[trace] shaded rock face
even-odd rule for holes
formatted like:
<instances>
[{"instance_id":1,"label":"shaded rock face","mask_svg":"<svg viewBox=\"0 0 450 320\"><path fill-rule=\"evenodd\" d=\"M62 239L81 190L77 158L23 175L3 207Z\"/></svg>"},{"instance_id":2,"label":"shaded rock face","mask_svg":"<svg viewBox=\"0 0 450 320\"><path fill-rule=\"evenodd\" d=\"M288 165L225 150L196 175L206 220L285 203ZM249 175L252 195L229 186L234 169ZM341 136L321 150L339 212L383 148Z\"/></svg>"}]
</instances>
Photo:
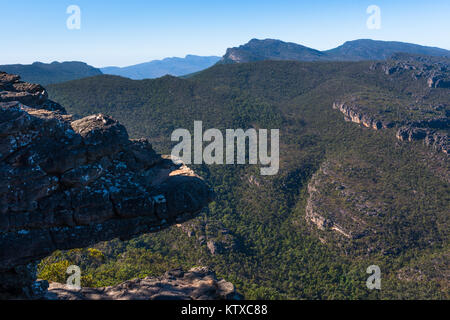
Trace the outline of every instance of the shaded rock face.
<instances>
[{"instance_id":1,"label":"shaded rock face","mask_svg":"<svg viewBox=\"0 0 450 320\"><path fill-rule=\"evenodd\" d=\"M149 277L142 279L136 279L127 281L115 286L96 288L90 288L72 289L65 285L57 283L51 283L48 291L45 296L45 299L52 300L219 300L239 300L243 298L239 293L237 293L233 284L222 279L218 280L213 272L205 267L198 267L185 272L180 269L169 271L163 276L159 277Z\"/></svg>"},{"instance_id":2,"label":"shaded rock face","mask_svg":"<svg viewBox=\"0 0 450 320\"><path fill-rule=\"evenodd\" d=\"M32 263L55 251L89 246L97 242L117 238L128 239L143 233L154 232L192 218L211 200L213 195L202 179L184 165L175 165L170 159L157 155L147 139L130 140L125 128L115 120L107 116L99 114L74 121L61 106L47 99L46 91L42 87L21 82L17 76L0 73L0 150L0 277L9 280L0 282L0 297L30 297L36 291Z\"/></svg>"}]
</instances>

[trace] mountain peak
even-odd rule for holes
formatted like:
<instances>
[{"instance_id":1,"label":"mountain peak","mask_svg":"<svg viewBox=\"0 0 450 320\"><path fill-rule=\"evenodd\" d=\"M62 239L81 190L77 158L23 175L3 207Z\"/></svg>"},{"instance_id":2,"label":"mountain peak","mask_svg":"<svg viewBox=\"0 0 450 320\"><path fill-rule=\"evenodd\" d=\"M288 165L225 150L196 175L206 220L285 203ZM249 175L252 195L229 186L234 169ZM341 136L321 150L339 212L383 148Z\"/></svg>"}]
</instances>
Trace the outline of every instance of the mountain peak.
<instances>
[{"instance_id":1,"label":"mountain peak","mask_svg":"<svg viewBox=\"0 0 450 320\"><path fill-rule=\"evenodd\" d=\"M221 61L223 63L241 63L254 61L271 60L295 60L310 61L321 60L322 53L320 51L301 45L290 42L286 42L274 39L251 39L249 42L241 46L227 49L227 51Z\"/></svg>"}]
</instances>

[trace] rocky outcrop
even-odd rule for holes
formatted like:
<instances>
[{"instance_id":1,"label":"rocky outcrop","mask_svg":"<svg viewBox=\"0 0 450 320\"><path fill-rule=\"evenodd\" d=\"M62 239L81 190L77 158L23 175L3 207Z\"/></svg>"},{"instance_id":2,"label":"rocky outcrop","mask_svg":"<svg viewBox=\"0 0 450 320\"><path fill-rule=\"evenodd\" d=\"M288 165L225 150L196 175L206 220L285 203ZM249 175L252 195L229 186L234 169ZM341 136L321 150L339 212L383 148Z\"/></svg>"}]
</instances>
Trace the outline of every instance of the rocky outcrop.
<instances>
[{"instance_id":1,"label":"rocky outcrop","mask_svg":"<svg viewBox=\"0 0 450 320\"><path fill-rule=\"evenodd\" d=\"M370 195L355 190L351 187L358 184L341 172L341 164L333 161L327 161L322 164L320 168L312 177L307 187L308 195L305 211L305 219L321 232L325 236L332 234L338 235L338 239L354 240L362 238L375 232L373 227L368 224L368 217L376 217L382 215L385 210L383 203L379 201L370 200ZM353 170L351 166L343 172Z\"/></svg>"},{"instance_id":2,"label":"rocky outcrop","mask_svg":"<svg viewBox=\"0 0 450 320\"><path fill-rule=\"evenodd\" d=\"M423 140L426 145L431 147L435 150L444 152L446 154L450 154L450 144L449 137L446 133L450 128L450 118L443 118L441 119L436 119L410 122L398 129L396 136L400 141L410 141L408 142Z\"/></svg>"},{"instance_id":3,"label":"rocky outcrop","mask_svg":"<svg viewBox=\"0 0 450 320\"><path fill-rule=\"evenodd\" d=\"M207 243L207 247L211 255L215 255L219 253L223 253L224 249L222 245L222 243L214 241L215 240L209 240Z\"/></svg>"},{"instance_id":4,"label":"rocky outcrop","mask_svg":"<svg viewBox=\"0 0 450 320\"><path fill-rule=\"evenodd\" d=\"M392 75L409 71L414 79L425 79L426 83L429 88L450 88L450 57L439 57L416 55L402 53L398 53L393 55L387 60L383 62L379 62L372 65L370 69L374 70L380 68L387 75Z\"/></svg>"},{"instance_id":5,"label":"rocky outcrop","mask_svg":"<svg viewBox=\"0 0 450 320\"><path fill-rule=\"evenodd\" d=\"M424 210L420 206L428 190L410 181L400 182L390 169L392 156L385 157L381 154L376 164L365 154L352 150L329 155L319 168L312 176L307 187L307 197L304 218L309 226L310 233L327 246L350 256L372 255L374 254L395 255L408 249L439 240L428 240L437 238L434 234L435 226L440 227L445 219L446 209L438 206L432 206ZM437 223L435 214L444 214ZM424 153L423 161L433 160ZM295 226L300 224L295 217L292 222ZM396 166L400 172L409 169ZM443 155L434 154L433 156L444 158ZM441 175L446 175L444 166ZM422 222L417 224L417 218ZM428 216L427 211L433 213ZM417 161L423 162L419 157Z\"/></svg>"},{"instance_id":6,"label":"rocky outcrop","mask_svg":"<svg viewBox=\"0 0 450 320\"><path fill-rule=\"evenodd\" d=\"M411 75L414 80L422 79L428 88L441 89L446 89L444 91L436 90L434 92L440 92L444 98L448 94L447 89L450 88L450 57L439 57L415 55L400 53L396 53L387 61L375 63L371 67L372 70L381 69L387 75L392 76ZM436 111L442 111L436 118L413 121L407 119L402 123L398 123L397 128L396 137L402 141L412 141L423 140L426 145L431 147L437 151L441 151L447 154L449 153L449 131L448 104L444 104L431 108L418 104L414 109L414 113L422 113L427 119L429 114L436 114ZM428 97L422 98L422 105ZM432 89L428 89L431 93Z\"/></svg>"},{"instance_id":7,"label":"rocky outcrop","mask_svg":"<svg viewBox=\"0 0 450 320\"><path fill-rule=\"evenodd\" d=\"M41 86L21 82L18 76L0 73L0 160L0 277L9 280L0 282L0 297L31 297L36 291L33 270L33 262L46 256L58 249L62 250L89 246L95 243L119 237L125 239L144 233L153 232L187 220L195 216L212 198L212 193L203 180L183 164L176 165L168 158L158 155L146 139L133 140L129 139L126 129L117 121L105 115L97 114L74 121L60 105L48 100L46 92Z\"/></svg>"},{"instance_id":8,"label":"rocky outcrop","mask_svg":"<svg viewBox=\"0 0 450 320\"><path fill-rule=\"evenodd\" d=\"M439 74L432 74L432 75L428 77L427 83L430 88L450 88L450 79L447 75L441 74L437 73Z\"/></svg>"},{"instance_id":9,"label":"rocky outcrop","mask_svg":"<svg viewBox=\"0 0 450 320\"><path fill-rule=\"evenodd\" d=\"M311 180L308 186L308 190L309 196L307 202L305 213L306 220L316 226L319 230L324 231L334 231L346 238L350 239L355 238L359 236L364 234L364 230L360 230L356 233L343 227L336 217L333 216L331 211L331 217L328 211L326 215L321 212L320 199L322 196L320 192L317 187L319 182L316 174ZM338 212L342 209L337 209ZM341 211L337 213L340 215Z\"/></svg>"},{"instance_id":10,"label":"rocky outcrop","mask_svg":"<svg viewBox=\"0 0 450 320\"><path fill-rule=\"evenodd\" d=\"M8 102L12 102L14 103L19 102L30 107L37 107L44 110L65 112L64 108L60 105L48 99L48 93L41 85L28 83L20 81L20 77L16 75L11 75L0 71L0 102L4 103Z\"/></svg>"},{"instance_id":11,"label":"rocky outcrop","mask_svg":"<svg viewBox=\"0 0 450 320\"><path fill-rule=\"evenodd\" d=\"M438 118L416 121L390 121L377 119L366 112L364 112L362 107L355 103L338 101L333 103L333 108L343 113L345 120L360 124L368 128L377 130L397 127L396 137L401 141L410 141L408 142L423 140L426 145L433 148L435 151L442 152L449 154L450 150L450 146L448 133L450 121L448 117L442 118Z\"/></svg>"},{"instance_id":12,"label":"rocky outcrop","mask_svg":"<svg viewBox=\"0 0 450 320\"><path fill-rule=\"evenodd\" d=\"M384 128L384 129L393 127L395 124L394 122L390 121L376 119L367 113L364 113L358 105L344 102L334 102L332 108L341 111L344 115L346 121L351 121L360 124L364 125L366 127L371 128L377 130Z\"/></svg>"},{"instance_id":13,"label":"rocky outcrop","mask_svg":"<svg viewBox=\"0 0 450 320\"><path fill-rule=\"evenodd\" d=\"M197 267L185 272L180 269L172 270L160 277L149 277L142 279L138 279L130 280L115 286L98 288L86 288L74 289L62 284L56 283L51 283L48 292L45 296L45 299L52 300L219 300L239 300L244 297L236 291L233 284L222 279L218 280L214 272L205 267Z\"/></svg>"}]
</instances>

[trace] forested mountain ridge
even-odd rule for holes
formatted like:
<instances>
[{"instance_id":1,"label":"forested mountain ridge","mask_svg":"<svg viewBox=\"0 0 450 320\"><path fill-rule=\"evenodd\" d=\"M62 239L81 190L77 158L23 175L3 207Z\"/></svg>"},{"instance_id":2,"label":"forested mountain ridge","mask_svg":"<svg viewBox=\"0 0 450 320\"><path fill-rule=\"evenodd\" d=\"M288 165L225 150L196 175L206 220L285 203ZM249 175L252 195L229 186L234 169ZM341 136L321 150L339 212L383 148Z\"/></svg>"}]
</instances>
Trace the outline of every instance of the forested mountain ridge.
<instances>
[{"instance_id":1,"label":"forested mountain ridge","mask_svg":"<svg viewBox=\"0 0 450 320\"><path fill-rule=\"evenodd\" d=\"M322 51L317 50L293 43L274 39L252 39L247 43L238 47L229 48L219 63L241 63L268 60L318 61L351 61L374 60L384 60L396 53L402 53L445 57L450 57L450 51L435 47L430 47L409 43L393 41L383 41L367 39L361 39L347 42L333 49Z\"/></svg>"},{"instance_id":2,"label":"forested mountain ridge","mask_svg":"<svg viewBox=\"0 0 450 320\"><path fill-rule=\"evenodd\" d=\"M214 268L219 275L234 283L247 298L335 299L372 298L448 298L448 279L445 262L448 258L449 166L448 156L418 141L402 141L396 138L396 128L387 125L382 131L345 121L341 111L333 109L333 104L355 97L379 114L411 114L417 120L449 114L449 88L429 86L427 77L414 77L415 70L406 68L391 74L371 61L355 62L317 62L264 61L250 63L217 65L186 79L171 77L138 81L105 75L49 86L50 97L80 116L95 112L112 115L126 125L131 136L145 136L151 139L156 150L167 153L171 150L170 133L177 128L192 129L194 120L202 120L205 128L280 128L280 173L272 177L260 176L257 166L215 166L198 165L194 168L214 187L217 198L199 218L155 235L148 235L126 242L114 241L96 246L103 254L102 261L94 261L85 251L57 253L42 263L42 270L47 271L46 266L67 261L79 263L91 278L91 285L104 286L139 276L156 275L170 266L188 268L200 264ZM383 290L369 291L365 285L367 267L374 264L381 266Z\"/></svg>"},{"instance_id":3,"label":"forested mountain ridge","mask_svg":"<svg viewBox=\"0 0 450 320\"><path fill-rule=\"evenodd\" d=\"M383 60L387 59L396 53L402 53L443 57L450 57L450 51L442 48L426 46L410 43L395 41L386 41L367 39L357 39L359 40L347 41L342 45L330 50L323 51L325 54L335 60L349 61L370 60Z\"/></svg>"},{"instance_id":4,"label":"forested mountain ridge","mask_svg":"<svg viewBox=\"0 0 450 320\"><path fill-rule=\"evenodd\" d=\"M17 64L7 65L0 65L0 71L7 72L7 73L19 75L23 81L44 85L68 81L103 74L100 70L82 62L72 61L74 62L58 62L46 63L38 62L28 65Z\"/></svg>"}]
</instances>

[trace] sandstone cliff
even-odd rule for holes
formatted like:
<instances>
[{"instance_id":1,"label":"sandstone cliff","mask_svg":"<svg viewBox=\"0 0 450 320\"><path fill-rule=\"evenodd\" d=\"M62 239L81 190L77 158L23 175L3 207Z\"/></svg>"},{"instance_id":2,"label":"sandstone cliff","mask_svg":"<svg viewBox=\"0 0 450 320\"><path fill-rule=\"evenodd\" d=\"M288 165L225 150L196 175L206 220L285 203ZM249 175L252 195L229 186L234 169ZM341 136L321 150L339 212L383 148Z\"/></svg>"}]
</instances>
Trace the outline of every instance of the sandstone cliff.
<instances>
[{"instance_id":1,"label":"sandstone cliff","mask_svg":"<svg viewBox=\"0 0 450 320\"><path fill-rule=\"evenodd\" d=\"M0 73L0 281L0 298L19 297L30 298L45 291L45 283L36 283L34 262L50 254L55 250L85 247L95 243L119 237L125 239L144 233L153 232L187 220L195 216L212 199L212 193L202 179L184 165L176 165L169 159L158 155L146 139L130 140L125 128L115 120L105 115L97 114L74 121L60 105L49 100L46 90L39 85L21 82L18 76Z\"/></svg>"},{"instance_id":2,"label":"sandstone cliff","mask_svg":"<svg viewBox=\"0 0 450 320\"><path fill-rule=\"evenodd\" d=\"M365 127L374 129L375 130L390 128L394 126L395 122L392 121L376 119L375 117L366 112L362 111L360 107L357 104L340 101L338 102L334 102L332 108L338 110L344 114L345 120L364 125Z\"/></svg>"}]
</instances>

